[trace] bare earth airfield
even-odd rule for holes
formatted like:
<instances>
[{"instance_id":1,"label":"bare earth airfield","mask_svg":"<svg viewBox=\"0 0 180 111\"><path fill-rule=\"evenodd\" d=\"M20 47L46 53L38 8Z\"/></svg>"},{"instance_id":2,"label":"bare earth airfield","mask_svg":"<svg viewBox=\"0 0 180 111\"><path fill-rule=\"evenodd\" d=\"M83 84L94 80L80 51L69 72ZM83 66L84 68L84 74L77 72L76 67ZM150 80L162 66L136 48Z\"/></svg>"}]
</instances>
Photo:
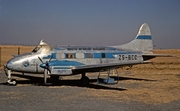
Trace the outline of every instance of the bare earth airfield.
<instances>
[{"instance_id":1,"label":"bare earth airfield","mask_svg":"<svg viewBox=\"0 0 180 111\"><path fill-rule=\"evenodd\" d=\"M180 111L180 50L154 50L154 53L171 54L175 55L177 57L171 57L157 58L153 59L151 64L146 64L133 66L131 69L127 70L127 68L119 69L120 75L120 80L118 84L114 85L103 85L97 84L96 80L98 73L90 73L86 75L91 79L90 81L90 85L84 87L79 84L79 80L81 75L74 76L70 76L62 77L56 85L51 84L47 86L43 86L43 75L27 74L23 75L19 73L14 73L13 78L17 79L18 85L16 86L8 86L6 83L7 77L4 73L3 68L0 69L0 111L21 110L35 111L36 110L75 110L94 110L101 111L108 110L115 111L113 110L124 111L163 111ZM8 53L5 50L0 53ZM1 61L3 61L3 57L1 57Z\"/></svg>"}]
</instances>

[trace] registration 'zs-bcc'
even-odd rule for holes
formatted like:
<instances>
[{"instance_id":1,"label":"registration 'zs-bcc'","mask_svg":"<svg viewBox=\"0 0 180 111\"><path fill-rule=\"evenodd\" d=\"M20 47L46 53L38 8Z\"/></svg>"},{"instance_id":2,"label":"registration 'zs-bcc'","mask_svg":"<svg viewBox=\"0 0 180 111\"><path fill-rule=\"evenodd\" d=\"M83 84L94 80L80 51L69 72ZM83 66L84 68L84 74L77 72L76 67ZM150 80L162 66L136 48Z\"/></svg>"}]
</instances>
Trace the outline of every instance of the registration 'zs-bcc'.
<instances>
[{"instance_id":1,"label":"registration 'zs-bcc'","mask_svg":"<svg viewBox=\"0 0 180 111\"><path fill-rule=\"evenodd\" d=\"M119 60L137 60L137 55L119 55Z\"/></svg>"}]
</instances>

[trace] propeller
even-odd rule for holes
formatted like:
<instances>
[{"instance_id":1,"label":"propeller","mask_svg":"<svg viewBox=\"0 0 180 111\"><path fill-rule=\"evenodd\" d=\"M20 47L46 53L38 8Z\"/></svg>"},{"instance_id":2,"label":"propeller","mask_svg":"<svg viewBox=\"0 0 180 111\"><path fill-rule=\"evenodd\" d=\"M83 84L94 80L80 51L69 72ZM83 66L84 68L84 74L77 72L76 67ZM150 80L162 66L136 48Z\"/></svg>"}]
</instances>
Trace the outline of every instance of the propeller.
<instances>
[{"instance_id":1,"label":"propeller","mask_svg":"<svg viewBox=\"0 0 180 111\"><path fill-rule=\"evenodd\" d=\"M46 84L47 80L47 75L49 70L50 74L51 72L49 68L49 63L51 60L53 56L52 54L51 57L49 60L50 61L46 61L45 64L39 56L38 57L42 64L41 63L40 67L44 68L44 84Z\"/></svg>"},{"instance_id":2,"label":"propeller","mask_svg":"<svg viewBox=\"0 0 180 111\"><path fill-rule=\"evenodd\" d=\"M48 83L47 82L47 78L48 70L46 69L44 69L44 84Z\"/></svg>"}]
</instances>

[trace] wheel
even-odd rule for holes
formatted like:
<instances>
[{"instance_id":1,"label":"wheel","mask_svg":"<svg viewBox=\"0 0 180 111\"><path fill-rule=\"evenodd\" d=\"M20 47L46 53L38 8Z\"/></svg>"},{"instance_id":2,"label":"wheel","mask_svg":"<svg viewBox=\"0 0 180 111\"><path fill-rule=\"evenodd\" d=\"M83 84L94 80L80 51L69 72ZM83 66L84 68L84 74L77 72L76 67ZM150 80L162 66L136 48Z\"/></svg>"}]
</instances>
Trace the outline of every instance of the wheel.
<instances>
[{"instance_id":1,"label":"wheel","mask_svg":"<svg viewBox=\"0 0 180 111\"><path fill-rule=\"evenodd\" d=\"M89 79L86 75L85 77L82 77L81 80L81 84L84 85L89 85Z\"/></svg>"},{"instance_id":2,"label":"wheel","mask_svg":"<svg viewBox=\"0 0 180 111\"><path fill-rule=\"evenodd\" d=\"M16 86L17 84L17 83L16 79L12 79L10 83L11 85Z\"/></svg>"}]
</instances>

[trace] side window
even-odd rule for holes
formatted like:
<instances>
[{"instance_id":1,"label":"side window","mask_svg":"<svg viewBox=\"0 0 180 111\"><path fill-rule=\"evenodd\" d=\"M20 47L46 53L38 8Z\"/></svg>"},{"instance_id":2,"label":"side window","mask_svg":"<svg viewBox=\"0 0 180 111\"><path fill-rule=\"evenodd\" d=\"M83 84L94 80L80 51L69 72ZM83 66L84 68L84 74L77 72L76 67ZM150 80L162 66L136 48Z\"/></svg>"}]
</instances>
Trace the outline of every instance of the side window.
<instances>
[{"instance_id":1,"label":"side window","mask_svg":"<svg viewBox=\"0 0 180 111\"><path fill-rule=\"evenodd\" d=\"M56 58L59 59L64 59L65 58L65 54L63 53L56 53Z\"/></svg>"},{"instance_id":2,"label":"side window","mask_svg":"<svg viewBox=\"0 0 180 111\"><path fill-rule=\"evenodd\" d=\"M84 59L84 53L76 53L76 58L79 59Z\"/></svg>"},{"instance_id":3,"label":"side window","mask_svg":"<svg viewBox=\"0 0 180 111\"><path fill-rule=\"evenodd\" d=\"M67 59L71 59L75 58L75 57L74 53L67 53L66 56Z\"/></svg>"},{"instance_id":4,"label":"side window","mask_svg":"<svg viewBox=\"0 0 180 111\"><path fill-rule=\"evenodd\" d=\"M93 58L93 53L85 53L85 58Z\"/></svg>"},{"instance_id":5,"label":"side window","mask_svg":"<svg viewBox=\"0 0 180 111\"><path fill-rule=\"evenodd\" d=\"M106 58L105 53L102 53L102 58Z\"/></svg>"}]
</instances>

